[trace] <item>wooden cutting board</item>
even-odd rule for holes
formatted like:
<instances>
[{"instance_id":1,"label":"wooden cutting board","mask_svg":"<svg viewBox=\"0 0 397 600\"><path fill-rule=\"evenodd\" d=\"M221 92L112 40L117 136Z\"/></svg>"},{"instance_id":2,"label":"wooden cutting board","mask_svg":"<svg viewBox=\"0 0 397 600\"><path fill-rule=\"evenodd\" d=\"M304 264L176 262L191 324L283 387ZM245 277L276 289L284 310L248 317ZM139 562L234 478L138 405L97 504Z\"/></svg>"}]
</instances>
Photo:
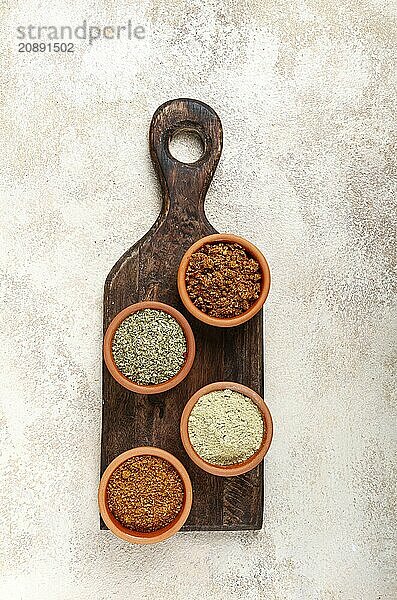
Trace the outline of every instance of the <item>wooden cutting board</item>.
<instances>
[{"instance_id":1,"label":"wooden cutting board","mask_svg":"<svg viewBox=\"0 0 397 600\"><path fill-rule=\"evenodd\" d=\"M197 240L216 231L207 220L204 211L204 200L221 154L222 146L222 127L219 117L209 106L196 100L178 99L163 104L154 114L150 128L149 142L151 156L163 191L163 206L157 221L145 236L132 246L113 267L106 280L104 292L104 333L115 315L130 304L145 300L156 300L172 305L182 312L191 324L196 339L197 351L195 362L187 378L175 388L158 395L140 395L126 390L114 380L103 363L103 396L101 474L112 460L121 453L136 446L157 446L174 454L187 468L193 484L193 507L183 530L248 530L261 528L263 516L263 463L250 472L238 477L226 478L213 476L199 469L189 458L183 448L179 433L180 417L185 404L197 389L214 381L233 381L247 385L263 396L263 344L262 311L249 321L235 328L218 328L205 325L189 315L180 301L177 289L177 270L183 254ZM168 144L174 133L180 130L197 131L203 142L204 154L197 162L190 164L179 162L170 155ZM107 528L102 521L101 528Z\"/></svg>"}]
</instances>

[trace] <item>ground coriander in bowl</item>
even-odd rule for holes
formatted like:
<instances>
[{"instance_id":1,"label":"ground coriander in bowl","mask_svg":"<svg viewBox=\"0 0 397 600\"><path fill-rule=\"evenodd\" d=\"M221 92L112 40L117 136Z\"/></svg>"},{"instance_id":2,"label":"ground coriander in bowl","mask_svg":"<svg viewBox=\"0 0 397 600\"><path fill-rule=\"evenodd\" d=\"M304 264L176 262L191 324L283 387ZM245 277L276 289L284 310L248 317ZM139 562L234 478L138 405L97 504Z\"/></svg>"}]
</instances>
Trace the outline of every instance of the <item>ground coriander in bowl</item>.
<instances>
[{"instance_id":1,"label":"ground coriander in bowl","mask_svg":"<svg viewBox=\"0 0 397 600\"><path fill-rule=\"evenodd\" d=\"M106 491L108 508L119 523L123 526L136 532L154 532L166 527L175 520L182 509L184 498L184 487L183 482L176 469L166 460L157 456L144 455L131 457L114 470L108 482Z\"/></svg>"},{"instance_id":2,"label":"ground coriander in bowl","mask_svg":"<svg viewBox=\"0 0 397 600\"><path fill-rule=\"evenodd\" d=\"M192 506L192 486L190 478L182 463L170 453L157 447L146 446L130 449L117 456L103 472L98 489L98 502L101 515L105 524L117 537L134 544L154 544L167 539L179 531L188 517Z\"/></svg>"},{"instance_id":3,"label":"ground coriander in bowl","mask_svg":"<svg viewBox=\"0 0 397 600\"><path fill-rule=\"evenodd\" d=\"M156 385L168 381L178 373L185 363L187 350L187 342L182 328L173 316L162 310L146 308L133 313L124 319L115 331L112 343L112 352L114 361L117 368L123 375L133 382L139 385Z\"/></svg>"},{"instance_id":4,"label":"ground coriander in bowl","mask_svg":"<svg viewBox=\"0 0 397 600\"><path fill-rule=\"evenodd\" d=\"M261 412L256 404L248 397L239 392L228 389L217 389L201 396L194 405L188 418L188 435L194 451L205 461L213 465L226 466L244 462L256 453L261 446L265 433L264 421Z\"/></svg>"}]
</instances>

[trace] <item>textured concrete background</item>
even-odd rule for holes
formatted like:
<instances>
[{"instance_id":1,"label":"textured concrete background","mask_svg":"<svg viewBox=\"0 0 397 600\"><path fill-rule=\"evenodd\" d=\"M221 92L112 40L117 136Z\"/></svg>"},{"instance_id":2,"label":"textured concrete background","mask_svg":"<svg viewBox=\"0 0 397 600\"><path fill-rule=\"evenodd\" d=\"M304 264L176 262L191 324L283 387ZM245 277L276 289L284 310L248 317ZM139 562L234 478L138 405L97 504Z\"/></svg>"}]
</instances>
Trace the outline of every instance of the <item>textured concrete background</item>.
<instances>
[{"instance_id":1,"label":"textured concrete background","mask_svg":"<svg viewBox=\"0 0 397 600\"><path fill-rule=\"evenodd\" d=\"M129 2L125 0L15 1L1 3L2 20L1 235L1 467L2 571L1 600L217 599L222 600L393 600L397 595L393 572L395 555L393 357L393 281L395 167L396 3L379 0L218 1L214 0ZM275 440L267 459L265 525L262 532L180 534L158 547L133 547L98 529L96 498L100 444L100 381L101 303L104 278L117 258L151 226L160 208L160 195L148 155L147 134L152 113L164 100L181 96L200 98L218 110L225 128L224 154L208 196L207 213L215 227L248 237L263 250L272 268L273 285L266 312L266 397L275 421ZM85 17L92 24L124 24L128 18L147 27L146 41L79 42L74 55L18 54L15 28L19 25L79 25Z\"/></svg>"}]
</instances>

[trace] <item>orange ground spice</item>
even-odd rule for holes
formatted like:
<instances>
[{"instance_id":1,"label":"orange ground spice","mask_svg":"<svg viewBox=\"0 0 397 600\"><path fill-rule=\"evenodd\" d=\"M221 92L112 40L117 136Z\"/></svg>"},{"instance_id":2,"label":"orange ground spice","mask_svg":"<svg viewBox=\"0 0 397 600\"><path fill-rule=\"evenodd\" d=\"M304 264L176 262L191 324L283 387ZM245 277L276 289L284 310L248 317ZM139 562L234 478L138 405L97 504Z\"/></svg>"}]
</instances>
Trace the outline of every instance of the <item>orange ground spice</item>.
<instances>
[{"instance_id":1,"label":"orange ground spice","mask_svg":"<svg viewBox=\"0 0 397 600\"><path fill-rule=\"evenodd\" d=\"M107 486L107 501L109 509L117 520L126 527L137 532L149 532L156 531L166 526L174 520L182 509L184 497L184 488L182 480L176 470L168 461L156 456L137 456L127 460L112 473Z\"/></svg>"}]
</instances>

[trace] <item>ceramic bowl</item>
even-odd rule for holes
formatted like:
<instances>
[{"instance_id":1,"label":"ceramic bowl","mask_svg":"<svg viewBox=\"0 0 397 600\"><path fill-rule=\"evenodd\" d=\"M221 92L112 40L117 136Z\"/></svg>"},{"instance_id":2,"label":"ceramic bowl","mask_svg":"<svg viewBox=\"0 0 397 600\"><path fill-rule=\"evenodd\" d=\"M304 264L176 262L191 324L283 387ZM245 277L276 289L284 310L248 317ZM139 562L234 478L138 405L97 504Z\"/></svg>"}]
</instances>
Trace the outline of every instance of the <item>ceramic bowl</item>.
<instances>
[{"instance_id":1,"label":"ceramic bowl","mask_svg":"<svg viewBox=\"0 0 397 600\"><path fill-rule=\"evenodd\" d=\"M187 403L182 414L180 425L180 431L182 442L187 453L195 464L205 471L214 475L226 477L240 475L249 471L256 467L264 458L271 444L273 433L273 427L271 414L264 400L255 392L251 389L241 384L232 382L217 382L208 385L198 390L190 399ZM188 420L193 407L199 399L204 395L217 390L224 390L229 389L238 392L251 399L257 406L261 412L265 428L265 432L259 449L250 457L246 460L236 464L224 466L216 465L210 463L202 459L197 453L191 444L188 432Z\"/></svg>"},{"instance_id":2,"label":"ceramic bowl","mask_svg":"<svg viewBox=\"0 0 397 600\"><path fill-rule=\"evenodd\" d=\"M180 383L188 374L194 362L196 346L194 336L191 328L188 322L182 314L174 308L166 304L152 301L144 301L129 306L117 314L111 322L105 334L103 349L105 362L109 371L116 381L126 388L140 394L156 394L161 393L174 387ZM186 359L180 371L174 376L168 380L162 383L150 385L140 385L132 381L126 377L118 370L113 357L112 348L113 338L116 331L124 319L134 313L144 309L153 309L160 310L169 314L178 322L182 329L186 340L187 346Z\"/></svg>"},{"instance_id":3,"label":"ceramic bowl","mask_svg":"<svg viewBox=\"0 0 397 600\"><path fill-rule=\"evenodd\" d=\"M153 447L139 447L127 451L121 454L112 461L103 473L98 490L98 497L99 509L104 522L111 531L118 537L126 541L136 544L153 544L167 539L179 531L185 522L190 512L192 503L192 487L189 475L180 461L171 454L159 448ZM115 469L131 457L140 456L154 456L159 457L169 462L175 469L178 473L183 483L184 489L184 499L182 509L176 518L169 524L165 527L156 531L146 533L133 531L125 527L116 519L108 508L107 499L107 486L110 478Z\"/></svg>"},{"instance_id":4,"label":"ceramic bowl","mask_svg":"<svg viewBox=\"0 0 397 600\"><path fill-rule=\"evenodd\" d=\"M247 321L257 314L262 307L268 295L270 287L270 272L268 264L265 258L258 248L248 241L243 238L230 234L214 234L205 237L194 243L187 251L183 257L179 266L177 278L178 290L182 301L187 310L195 317L201 321L207 324L219 327L233 327L241 324ZM186 284L186 273L192 254L199 250L203 245L215 242L227 242L236 243L242 246L247 252L251 256L259 263L262 277L260 296L247 311L237 316L229 318L218 318L210 316L203 312L194 305L187 291Z\"/></svg>"}]
</instances>

